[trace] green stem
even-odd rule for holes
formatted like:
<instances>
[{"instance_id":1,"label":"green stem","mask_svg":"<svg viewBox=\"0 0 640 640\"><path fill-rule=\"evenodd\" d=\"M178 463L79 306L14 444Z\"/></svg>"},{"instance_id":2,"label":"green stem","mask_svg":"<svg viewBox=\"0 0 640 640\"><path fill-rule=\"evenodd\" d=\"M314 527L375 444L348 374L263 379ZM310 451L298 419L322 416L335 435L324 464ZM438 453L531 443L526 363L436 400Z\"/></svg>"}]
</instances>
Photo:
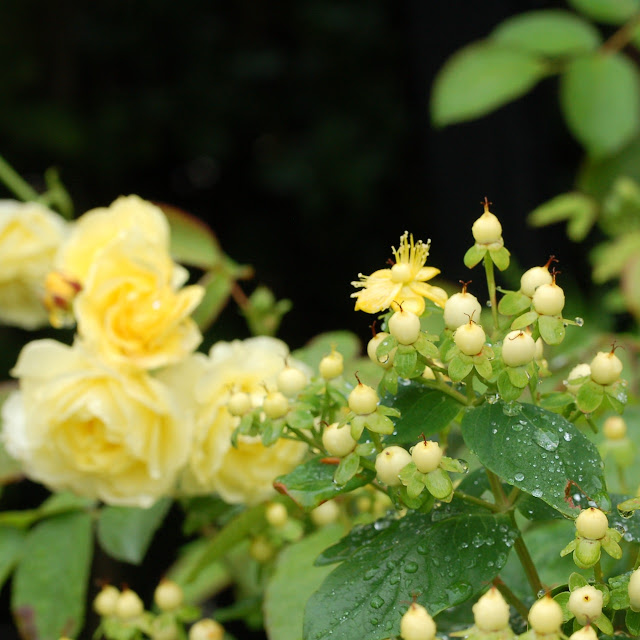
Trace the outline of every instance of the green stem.
<instances>
[{"instance_id":1,"label":"green stem","mask_svg":"<svg viewBox=\"0 0 640 640\"><path fill-rule=\"evenodd\" d=\"M598 560L594 566L594 576L597 583L605 584L604 583L604 578L600 560L599 558Z\"/></svg>"},{"instance_id":2,"label":"green stem","mask_svg":"<svg viewBox=\"0 0 640 640\"><path fill-rule=\"evenodd\" d=\"M521 533L513 544L528 581L535 597L537 597L541 590L543 590L543 586L527 547ZM512 511L511 514L512 522L514 527L517 527L514 513Z\"/></svg>"},{"instance_id":3,"label":"green stem","mask_svg":"<svg viewBox=\"0 0 640 640\"><path fill-rule=\"evenodd\" d=\"M21 176L0 156L0 179L10 191L20 199L24 201L33 201L38 200L39 195L27 182L23 180Z\"/></svg>"},{"instance_id":4,"label":"green stem","mask_svg":"<svg viewBox=\"0 0 640 640\"><path fill-rule=\"evenodd\" d=\"M528 607L522 602L500 578L496 577L493 581L494 585L503 596L507 602L515 608L524 620L527 620L529 611Z\"/></svg>"},{"instance_id":5,"label":"green stem","mask_svg":"<svg viewBox=\"0 0 640 640\"><path fill-rule=\"evenodd\" d=\"M285 439L289 439L302 441L306 443L312 447L322 450L322 446L318 446L320 445L304 434L299 430L288 425L287 424L287 429L291 431L297 437L293 438L289 438L285 435L283 436Z\"/></svg>"},{"instance_id":6,"label":"green stem","mask_svg":"<svg viewBox=\"0 0 640 640\"><path fill-rule=\"evenodd\" d=\"M600 47L600 51L608 53L614 53L623 49L633 39L636 26L640 23L640 12L631 18L620 28L611 35Z\"/></svg>"},{"instance_id":7,"label":"green stem","mask_svg":"<svg viewBox=\"0 0 640 640\"><path fill-rule=\"evenodd\" d=\"M439 373L436 373L436 377L437 381L436 384L430 384L427 382L426 386L431 388L436 389L448 395L467 407L470 403L466 396L454 389L444 381Z\"/></svg>"},{"instance_id":8,"label":"green stem","mask_svg":"<svg viewBox=\"0 0 640 640\"><path fill-rule=\"evenodd\" d=\"M598 432L598 428L596 424L592 418L588 417L587 418L585 414L585 419L590 427L593 433L597 434Z\"/></svg>"},{"instance_id":9,"label":"green stem","mask_svg":"<svg viewBox=\"0 0 640 640\"><path fill-rule=\"evenodd\" d=\"M372 440L375 446L378 453L382 452L383 448L382 442L379 434L375 432L371 431L369 431Z\"/></svg>"},{"instance_id":10,"label":"green stem","mask_svg":"<svg viewBox=\"0 0 640 640\"><path fill-rule=\"evenodd\" d=\"M497 300L495 278L493 261L488 250L483 259L489 294L494 329L493 334L495 335L499 329L499 325L497 305Z\"/></svg>"},{"instance_id":11,"label":"green stem","mask_svg":"<svg viewBox=\"0 0 640 640\"><path fill-rule=\"evenodd\" d=\"M463 492L456 490L454 492L454 496L464 501L484 508L493 512L500 512L501 508L494 504Z\"/></svg>"},{"instance_id":12,"label":"green stem","mask_svg":"<svg viewBox=\"0 0 640 640\"><path fill-rule=\"evenodd\" d=\"M507 511L511 506L504 492L502 485L498 476L488 469L485 469L488 479L490 487L497 505L499 507L499 511Z\"/></svg>"},{"instance_id":13,"label":"green stem","mask_svg":"<svg viewBox=\"0 0 640 640\"><path fill-rule=\"evenodd\" d=\"M624 468L620 465L616 463L617 472L620 485L620 489L623 494L628 494L628 489L626 481L624 472Z\"/></svg>"}]
</instances>

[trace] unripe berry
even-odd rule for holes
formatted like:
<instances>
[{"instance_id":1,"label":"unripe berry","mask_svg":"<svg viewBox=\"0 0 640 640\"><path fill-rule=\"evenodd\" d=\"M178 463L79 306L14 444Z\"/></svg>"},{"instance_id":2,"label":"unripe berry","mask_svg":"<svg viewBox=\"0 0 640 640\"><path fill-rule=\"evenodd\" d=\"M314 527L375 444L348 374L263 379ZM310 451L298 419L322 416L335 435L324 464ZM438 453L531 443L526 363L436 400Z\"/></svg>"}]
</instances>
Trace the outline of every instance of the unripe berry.
<instances>
[{"instance_id":1,"label":"unripe berry","mask_svg":"<svg viewBox=\"0 0 640 640\"><path fill-rule=\"evenodd\" d=\"M573 633L569 638L569 640L598 640L597 634L593 628L589 624L581 629Z\"/></svg>"},{"instance_id":2,"label":"unripe berry","mask_svg":"<svg viewBox=\"0 0 640 640\"><path fill-rule=\"evenodd\" d=\"M415 464L417 469L422 473L429 473L437 469L443 456L443 452L438 443L434 441L421 441L412 448L411 453L412 459Z\"/></svg>"},{"instance_id":3,"label":"unripe berry","mask_svg":"<svg viewBox=\"0 0 640 640\"><path fill-rule=\"evenodd\" d=\"M540 315L555 316L560 315L564 307L565 301L565 296L561 287L553 283L540 285L535 291L532 300L535 311Z\"/></svg>"},{"instance_id":4,"label":"unripe berry","mask_svg":"<svg viewBox=\"0 0 640 640\"><path fill-rule=\"evenodd\" d=\"M372 361L385 369L390 368L393 363L395 353L397 348L392 349L389 353L379 358L376 353L378 346L390 335L386 332L379 332L368 342L367 349L367 354Z\"/></svg>"},{"instance_id":5,"label":"unripe berry","mask_svg":"<svg viewBox=\"0 0 640 640\"><path fill-rule=\"evenodd\" d=\"M484 213L475 221L472 227L472 233L476 243L483 244L490 244L502 241L502 227L497 217L486 208Z\"/></svg>"},{"instance_id":6,"label":"unripe berry","mask_svg":"<svg viewBox=\"0 0 640 640\"><path fill-rule=\"evenodd\" d=\"M409 311L400 310L394 313L389 320L388 324L390 333L394 336L399 343L403 345L411 345L418 339L421 329L420 320L417 315Z\"/></svg>"},{"instance_id":7,"label":"unripe berry","mask_svg":"<svg viewBox=\"0 0 640 640\"><path fill-rule=\"evenodd\" d=\"M603 593L591 585L587 585L574 590L571 594L568 603L568 609L573 614L580 625L584 626L596 620L602 614L603 598Z\"/></svg>"},{"instance_id":8,"label":"unripe berry","mask_svg":"<svg viewBox=\"0 0 640 640\"><path fill-rule=\"evenodd\" d=\"M526 365L534 359L536 350L536 344L531 335L518 329L507 334L503 342L502 351L502 358L505 365L512 367L516 367Z\"/></svg>"},{"instance_id":9,"label":"unripe berry","mask_svg":"<svg viewBox=\"0 0 640 640\"><path fill-rule=\"evenodd\" d=\"M273 527L280 528L288 521L288 512L285 506L282 503L274 502L267 505L265 515L267 522Z\"/></svg>"},{"instance_id":10,"label":"unripe berry","mask_svg":"<svg viewBox=\"0 0 640 640\"><path fill-rule=\"evenodd\" d=\"M479 318L481 313L481 306L476 297L469 293L463 292L452 295L445 304L444 311L444 319L446 327L452 330L456 329L460 326L467 323L470 317L475 317Z\"/></svg>"},{"instance_id":11,"label":"unripe berry","mask_svg":"<svg viewBox=\"0 0 640 640\"><path fill-rule=\"evenodd\" d=\"M338 504L333 500L328 500L311 511L310 515L312 520L316 526L323 526L331 524L337 520L340 514L340 510Z\"/></svg>"},{"instance_id":12,"label":"unripe berry","mask_svg":"<svg viewBox=\"0 0 640 640\"><path fill-rule=\"evenodd\" d=\"M323 445L329 455L340 457L344 457L353 451L358 442L352 438L348 425L338 426L339 423L334 423L327 426L324 430L322 436Z\"/></svg>"},{"instance_id":13,"label":"unripe berry","mask_svg":"<svg viewBox=\"0 0 640 640\"><path fill-rule=\"evenodd\" d=\"M231 415L241 417L250 411L252 407L251 398L247 393L238 391L232 394L227 404L227 408Z\"/></svg>"},{"instance_id":14,"label":"unripe berry","mask_svg":"<svg viewBox=\"0 0 640 640\"><path fill-rule=\"evenodd\" d=\"M468 322L458 327L455 332L454 337L454 342L461 352L469 356L477 355L482 349L484 345L486 336L484 331L481 326L472 322Z\"/></svg>"},{"instance_id":15,"label":"unripe berry","mask_svg":"<svg viewBox=\"0 0 640 640\"><path fill-rule=\"evenodd\" d=\"M607 516L601 510L594 507L583 509L576 519L575 524L578 535L589 540L599 540L604 537L607 532L609 525Z\"/></svg>"},{"instance_id":16,"label":"unripe berry","mask_svg":"<svg viewBox=\"0 0 640 640\"><path fill-rule=\"evenodd\" d=\"M286 415L289 410L289 402L285 395L279 391L270 392L263 398L263 410L266 416L271 419L277 419Z\"/></svg>"},{"instance_id":17,"label":"unripe berry","mask_svg":"<svg viewBox=\"0 0 640 640\"><path fill-rule=\"evenodd\" d=\"M577 365L572 369L567 378L567 382L566 387L568 392L574 395L576 394L580 388L581 384L571 384L572 381L577 379L587 377L585 376L590 376L591 372L590 364L582 363Z\"/></svg>"},{"instance_id":18,"label":"unripe berry","mask_svg":"<svg viewBox=\"0 0 640 640\"><path fill-rule=\"evenodd\" d=\"M224 636L224 628L217 622L211 619L206 618L195 623L189 630L189 640L223 640Z\"/></svg>"},{"instance_id":19,"label":"unripe berry","mask_svg":"<svg viewBox=\"0 0 640 640\"><path fill-rule=\"evenodd\" d=\"M473 614L476 627L481 631L486 632L494 632L501 631L509 626L509 606L500 593L495 587L491 587L472 607Z\"/></svg>"},{"instance_id":20,"label":"unripe berry","mask_svg":"<svg viewBox=\"0 0 640 640\"><path fill-rule=\"evenodd\" d=\"M629 580L628 589L628 593L631 607L633 611L640 611L640 569L636 569L631 575Z\"/></svg>"},{"instance_id":21,"label":"unripe berry","mask_svg":"<svg viewBox=\"0 0 640 640\"><path fill-rule=\"evenodd\" d=\"M170 611L176 609L182 605L184 598L183 592L180 586L176 583L167 579L163 579L156 588L154 594L154 600L157 606L163 611Z\"/></svg>"},{"instance_id":22,"label":"unripe berry","mask_svg":"<svg viewBox=\"0 0 640 640\"><path fill-rule=\"evenodd\" d=\"M603 428L603 432L606 438L613 440L620 440L626 437L627 430L626 421L620 416L611 416L606 419Z\"/></svg>"},{"instance_id":23,"label":"unripe berry","mask_svg":"<svg viewBox=\"0 0 640 640\"><path fill-rule=\"evenodd\" d=\"M525 295L532 298L537 288L544 284L551 284L553 280L550 272L547 266L540 266L538 267L534 267L528 270L521 276L520 291Z\"/></svg>"},{"instance_id":24,"label":"unripe berry","mask_svg":"<svg viewBox=\"0 0 640 640\"><path fill-rule=\"evenodd\" d=\"M299 369L287 365L279 374L277 378L277 388L286 396L291 397L297 395L307 384L307 376Z\"/></svg>"},{"instance_id":25,"label":"unripe berry","mask_svg":"<svg viewBox=\"0 0 640 640\"><path fill-rule=\"evenodd\" d=\"M402 447L393 445L386 448L376 456L375 467L378 479L383 483L389 486L399 486L401 482L398 475L403 468L412 461L411 454Z\"/></svg>"},{"instance_id":26,"label":"unripe berry","mask_svg":"<svg viewBox=\"0 0 640 640\"><path fill-rule=\"evenodd\" d=\"M119 596L115 606L115 616L123 621L128 621L141 616L144 611L144 606L139 596L132 590L127 588L122 591Z\"/></svg>"},{"instance_id":27,"label":"unripe berry","mask_svg":"<svg viewBox=\"0 0 640 640\"><path fill-rule=\"evenodd\" d=\"M434 640L436 632L436 625L433 619L424 607L414 602L410 605L408 611L402 616L400 627L400 633L403 640Z\"/></svg>"},{"instance_id":28,"label":"unripe berry","mask_svg":"<svg viewBox=\"0 0 640 640\"><path fill-rule=\"evenodd\" d=\"M530 609L528 618L531 628L539 634L548 634L558 632L563 621L563 616L562 609L559 604L547 595L534 603Z\"/></svg>"},{"instance_id":29,"label":"unripe berry","mask_svg":"<svg viewBox=\"0 0 640 640\"><path fill-rule=\"evenodd\" d=\"M593 359L590 365L591 369L591 379L595 382L602 385L608 385L612 384L618 380L622 371L623 367L622 363L612 350L609 352L599 352Z\"/></svg>"},{"instance_id":30,"label":"unripe berry","mask_svg":"<svg viewBox=\"0 0 640 640\"><path fill-rule=\"evenodd\" d=\"M333 349L328 355L322 358L319 364L319 372L322 378L329 380L333 379L341 375L344 369L344 359L341 353Z\"/></svg>"},{"instance_id":31,"label":"unripe berry","mask_svg":"<svg viewBox=\"0 0 640 640\"><path fill-rule=\"evenodd\" d=\"M116 604L120 595L120 590L111 585L105 585L94 599L93 606L94 611L101 617L106 617L115 615L116 609Z\"/></svg>"},{"instance_id":32,"label":"unripe berry","mask_svg":"<svg viewBox=\"0 0 640 640\"><path fill-rule=\"evenodd\" d=\"M249 555L255 560L260 563L265 563L271 559L274 556L275 550L274 546L263 536L257 536L251 540L249 548Z\"/></svg>"},{"instance_id":33,"label":"unripe berry","mask_svg":"<svg viewBox=\"0 0 640 640\"><path fill-rule=\"evenodd\" d=\"M357 415L367 415L372 413L376 410L378 401L379 399L376 391L370 386L360 383L350 392L348 399L349 408Z\"/></svg>"}]
</instances>

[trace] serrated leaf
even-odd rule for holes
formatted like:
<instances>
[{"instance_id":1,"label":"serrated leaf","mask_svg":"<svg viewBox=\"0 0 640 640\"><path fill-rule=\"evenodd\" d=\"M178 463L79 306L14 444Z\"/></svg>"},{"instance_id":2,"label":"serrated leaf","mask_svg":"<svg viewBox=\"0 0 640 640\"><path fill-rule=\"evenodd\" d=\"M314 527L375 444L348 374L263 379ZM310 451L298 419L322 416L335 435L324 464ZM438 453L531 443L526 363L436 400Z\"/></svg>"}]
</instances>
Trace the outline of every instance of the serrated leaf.
<instances>
[{"instance_id":1,"label":"serrated leaf","mask_svg":"<svg viewBox=\"0 0 640 640\"><path fill-rule=\"evenodd\" d=\"M318 640L330 637L378 640L399 634L400 619L413 595L432 615L468 599L483 589L501 569L517 534L506 514L465 514L432 523L428 514L413 512L393 522L366 541L329 575L309 600L305 611L304 640ZM455 550L456 563L451 562L451 550Z\"/></svg>"},{"instance_id":2,"label":"serrated leaf","mask_svg":"<svg viewBox=\"0 0 640 640\"><path fill-rule=\"evenodd\" d=\"M140 564L152 539L154 534L164 519L172 503L171 499L163 498L147 509L132 507L108 506L102 509L99 516L97 526L97 534L101 547L113 558L134 564Z\"/></svg>"},{"instance_id":3,"label":"serrated leaf","mask_svg":"<svg viewBox=\"0 0 640 640\"><path fill-rule=\"evenodd\" d=\"M561 107L570 130L591 156L596 157L611 155L620 149L634 137L640 124L640 87L637 69L629 59L621 54L598 54L577 58L570 62L561 77L560 91Z\"/></svg>"},{"instance_id":4,"label":"serrated leaf","mask_svg":"<svg viewBox=\"0 0 640 640\"><path fill-rule=\"evenodd\" d=\"M618 25L623 23L630 19L634 14L640 10L640 3L636 0L569 0L569 4L575 9L591 19L603 23Z\"/></svg>"},{"instance_id":5,"label":"serrated leaf","mask_svg":"<svg viewBox=\"0 0 640 640\"><path fill-rule=\"evenodd\" d=\"M345 485L339 486L334 481L335 465L323 463L321 457L316 457L295 468L291 473L277 478L274 483L277 490L293 499L297 504L306 510L310 510L318 506L322 503L343 493L347 493L372 481L375 476L374 472L366 469L349 480Z\"/></svg>"},{"instance_id":6,"label":"serrated leaf","mask_svg":"<svg viewBox=\"0 0 640 640\"><path fill-rule=\"evenodd\" d=\"M467 412L462 421L462 434L469 449L477 456L481 463L509 484L540 499L569 517L576 517L576 509L570 506L565 497L565 489L572 487L571 482L576 483L583 491L607 510L610 504L599 454L596 448L574 425L558 415L536 406L525 404L520 405L518 412L512 415L505 413L505 405L500 402L492 405L487 404Z\"/></svg>"},{"instance_id":7,"label":"serrated leaf","mask_svg":"<svg viewBox=\"0 0 640 640\"><path fill-rule=\"evenodd\" d=\"M22 556L16 568L12 584L11 608L22 636L26 638L58 638L62 636L74 636L82 629L92 551L92 530L90 513L77 512L52 517L35 525L26 538Z\"/></svg>"},{"instance_id":8,"label":"serrated leaf","mask_svg":"<svg viewBox=\"0 0 640 640\"><path fill-rule=\"evenodd\" d=\"M463 48L449 58L436 77L432 91L431 108L432 120L436 126L442 126L483 116L526 93L546 74L546 67L536 56L487 41L480 41Z\"/></svg>"},{"instance_id":9,"label":"serrated leaf","mask_svg":"<svg viewBox=\"0 0 640 640\"><path fill-rule=\"evenodd\" d=\"M542 10L526 12L509 18L498 25L490 35L490 40L531 53L550 57L569 56L594 50L599 46L601 39L598 31L594 26L572 13L560 10Z\"/></svg>"},{"instance_id":10,"label":"serrated leaf","mask_svg":"<svg viewBox=\"0 0 640 640\"><path fill-rule=\"evenodd\" d=\"M420 438L422 433L429 435L441 431L454 419L462 407L456 400L438 390L428 388L418 382L400 386L395 396L387 395L381 400L383 404L392 405L401 412L401 417L396 421L394 434L387 438L386 442L396 444L408 444L417 442Z\"/></svg>"},{"instance_id":11,"label":"serrated leaf","mask_svg":"<svg viewBox=\"0 0 640 640\"><path fill-rule=\"evenodd\" d=\"M302 633L304 607L311 594L319 587L332 568L314 566L313 561L319 552L339 539L343 531L343 526L335 524L323 528L284 549L278 556L275 568L266 588L264 603L265 628L271 640L300 640Z\"/></svg>"}]
</instances>

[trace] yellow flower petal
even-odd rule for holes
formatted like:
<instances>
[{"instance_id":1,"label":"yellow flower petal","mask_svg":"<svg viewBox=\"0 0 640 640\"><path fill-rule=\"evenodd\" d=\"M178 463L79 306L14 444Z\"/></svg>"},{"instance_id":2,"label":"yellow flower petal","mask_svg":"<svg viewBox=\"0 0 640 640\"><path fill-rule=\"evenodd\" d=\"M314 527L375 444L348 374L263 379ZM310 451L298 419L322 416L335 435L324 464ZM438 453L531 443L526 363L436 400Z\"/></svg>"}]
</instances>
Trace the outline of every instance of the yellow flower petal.
<instances>
[{"instance_id":1,"label":"yellow flower petal","mask_svg":"<svg viewBox=\"0 0 640 640\"><path fill-rule=\"evenodd\" d=\"M448 294L441 288L422 282L413 282L408 285L415 293L430 300L439 306L443 308L448 299Z\"/></svg>"},{"instance_id":2,"label":"yellow flower petal","mask_svg":"<svg viewBox=\"0 0 640 640\"><path fill-rule=\"evenodd\" d=\"M394 283L389 280L387 281L379 281L371 285L365 284L365 288L350 295L356 298L355 310L361 310L367 313L377 313L390 307L392 303L400 291L403 286L399 283Z\"/></svg>"},{"instance_id":3,"label":"yellow flower petal","mask_svg":"<svg viewBox=\"0 0 640 640\"><path fill-rule=\"evenodd\" d=\"M422 267L418 272L414 279L418 281L424 282L433 278L440 273L440 269L433 267Z\"/></svg>"}]
</instances>

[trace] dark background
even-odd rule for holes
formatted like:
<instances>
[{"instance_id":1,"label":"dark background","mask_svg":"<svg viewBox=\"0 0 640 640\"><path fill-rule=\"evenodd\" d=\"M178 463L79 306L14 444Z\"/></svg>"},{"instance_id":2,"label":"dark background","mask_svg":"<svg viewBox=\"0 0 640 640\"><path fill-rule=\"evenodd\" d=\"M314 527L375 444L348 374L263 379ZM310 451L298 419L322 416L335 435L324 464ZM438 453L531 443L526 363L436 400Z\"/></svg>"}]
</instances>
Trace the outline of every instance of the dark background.
<instances>
[{"instance_id":1,"label":"dark background","mask_svg":"<svg viewBox=\"0 0 640 640\"><path fill-rule=\"evenodd\" d=\"M545 262L549 253L557 254L565 271L586 272L584 253L566 242L563 229L529 230L523 222L527 213L543 201L570 188L581 154L560 120L554 79L542 82L530 95L481 120L436 131L429 124L428 105L431 83L448 56L462 46L485 35L505 17L525 10L560 7L565 3L530 0L395 0L237 0L230 2L196 0L92 1L2 0L0 16L0 154L38 188L45 168L57 165L79 213L131 193L174 204L210 222L226 251L237 261L255 266L256 281L272 288L278 298L290 297L295 307L285 319L279 335L295 348L320 331L349 327L366 339L370 317L353 311L351 279L384 266L404 229L433 242L429 264L439 267L451 282L475 277L482 296L482 275L463 268L462 257L472 242L470 225L482 213L481 200L487 194L502 222L506 244L524 268ZM246 337L249 331L231 306L208 338ZM3 330L4 360L8 368L31 333ZM165 566L171 554L159 554Z\"/></svg>"}]
</instances>

